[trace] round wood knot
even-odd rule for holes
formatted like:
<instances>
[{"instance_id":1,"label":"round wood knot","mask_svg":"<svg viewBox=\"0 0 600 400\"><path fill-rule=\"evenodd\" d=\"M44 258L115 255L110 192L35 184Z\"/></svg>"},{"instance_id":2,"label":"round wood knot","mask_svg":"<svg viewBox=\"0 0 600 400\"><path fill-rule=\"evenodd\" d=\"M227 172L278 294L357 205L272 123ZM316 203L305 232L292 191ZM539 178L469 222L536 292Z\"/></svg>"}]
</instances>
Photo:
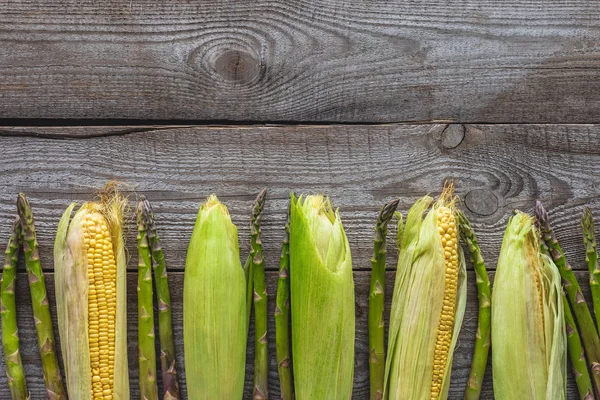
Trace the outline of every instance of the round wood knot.
<instances>
[{"instance_id":1,"label":"round wood knot","mask_svg":"<svg viewBox=\"0 0 600 400\"><path fill-rule=\"evenodd\" d=\"M495 213L498 209L498 200L496 196L492 191L485 189L473 189L467 193L464 199L465 206L472 212L478 215L485 216L491 215Z\"/></svg>"},{"instance_id":2,"label":"round wood knot","mask_svg":"<svg viewBox=\"0 0 600 400\"><path fill-rule=\"evenodd\" d=\"M464 139L465 135L465 129L464 125L460 124L449 124L442 133L442 146L446 149L452 149L457 147L461 144Z\"/></svg>"},{"instance_id":3,"label":"round wood knot","mask_svg":"<svg viewBox=\"0 0 600 400\"><path fill-rule=\"evenodd\" d=\"M261 67L260 62L247 52L240 50L227 50L218 56L215 62L215 70L224 78L232 82L245 83L250 83L259 76Z\"/></svg>"}]
</instances>

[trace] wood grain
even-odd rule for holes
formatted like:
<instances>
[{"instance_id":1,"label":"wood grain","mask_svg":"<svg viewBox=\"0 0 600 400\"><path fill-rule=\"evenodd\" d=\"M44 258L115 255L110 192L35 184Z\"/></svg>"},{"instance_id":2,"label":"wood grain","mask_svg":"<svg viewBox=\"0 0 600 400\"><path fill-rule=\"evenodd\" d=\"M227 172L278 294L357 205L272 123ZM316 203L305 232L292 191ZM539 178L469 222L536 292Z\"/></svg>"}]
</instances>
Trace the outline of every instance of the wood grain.
<instances>
[{"instance_id":1,"label":"wood grain","mask_svg":"<svg viewBox=\"0 0 600 400\"><path fill-rule=\"evenodd\" d=\"M264 252L267 269L277 268L289 192L325 192L340 210L350 242L355 269L369 269L372 249L373 225L380 207L394 197L400 197L399 210L405 213L419 196L439 193L445 179L452 179L463 202L462 206L478 231L484 255L493 270L507 219L514 208L531 211L536 197L544 202L569 260L575 269L586 269L579 221L583 206L588 204L600 218L600 125L437 125L217 127L105 127L3 128L0 134L0 243L6 243L15 211L16 194L21 190L29 196L36 221L42 262L46 270L52 270L52 246L57 224L63 211L71 201L89 200L111 178L128 184L132 201L137 193L146 195L154 206L160 234L166 249L166 259L171 270L183 270L186 251L199 204L213 191L226 203L239 230L243 257L249 250L249 218L252 200L262 187L268 188L263 225ZM129 213L127 241L129 249L135 249L135 228ZM390 245L390 268L396 264L396 253ZM135 270L136 262L131 260L130 268Z\"/></svg>"},{"instance_id":2,"label":"wood grain","mask_svg":"<svg viewBox=\"0 0 600 400\"><path fill-rule=\"evenodd\" d=\"M529 0L505 2L469 0L453 0L432 3L424 0L353 2L339 0L287 1L282 0L157 2L148 0L107 0L76 2L69 0L16 1L0 0L0 115L4 118L183 120L382 122L447 120L462 122L600 122L600 9L594 1Z\"/></svg>"},{"instance_id":3,"label":"wood grain","mask_svg":"<svg viewBox=\"0 0 600 400\"><path fill-rule=\"evenodd\" d=\"M18 276L17 290L19 298L17 312L22 354L27 373L27 382L33 399L45 399L45 390L30 305L26 275L23 273ZM362 400L368 399L369 388L368 367L368 335L367 328L368 294L370 275L368 271L356 271L355 275L356 309L355 379L353 395L353 399ZM449 400L462 398L469 372L477 323L477 302L474 272L468 272L468 301L463 325L454 357ZM131 391L132 399L139 398L137 355L136 292L136 274L131 272L128 275L128 314L129 326L128 331L129 343L128 347ZM174 332L179 372L180 384L187 399L183 353L182 309L183 273L171 273L170 278L174 324ZM269 296L269 352L270 359L269 388L272 399L279 399L279 386L275 356L275 338L273 312L275 304L276 283L277 279L276 272L268 272L267 277ZM245 393L244 399L252 399L253 342L251 339L247 360ZM493 399L491 365L491 358L486 373L481 399ZM53 316L56 316L55 308L53 274L46 274ZM578 399L577 390L571 371L569 372L568 391L568 399ZM6 399L10 398L5 374L0 374L0 398ZM590 296L585 272L577 272L578 278L582 285L586 296ZM386 294L386 316L388 316L391 303L391 289ZM387 272L388 287L393 287L394 272ZM0 362L0 371L4 370L3 358ZM55 333L57 329L55 321Z\"/></svg>"}]
</instances>

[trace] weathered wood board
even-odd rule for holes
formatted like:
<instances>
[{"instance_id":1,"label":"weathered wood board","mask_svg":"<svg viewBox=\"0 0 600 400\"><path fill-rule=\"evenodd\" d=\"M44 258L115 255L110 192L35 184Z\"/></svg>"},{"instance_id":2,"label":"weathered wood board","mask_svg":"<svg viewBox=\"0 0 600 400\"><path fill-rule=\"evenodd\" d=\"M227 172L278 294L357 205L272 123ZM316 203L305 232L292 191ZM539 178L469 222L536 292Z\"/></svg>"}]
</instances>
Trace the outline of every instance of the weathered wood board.
<instances>
[{"instance_id":1,"label":"weathered wood board","mask_svg":"<svg viewBox=\"0 0 600 400\"><path fill-rule=\"evenodd\" d=\"M574 269L586 269L579 221L583 206L587 204L600 216L600 125L440 125L427 125L253 127L176 127L40 128L4 128L0 130L0 169L0 243L6 242L15 212L16 194L23 190L30 198L38 227L42 261L46 269L52 269L52 243L60 216L71 201L90 199L110 178L125 182L133 192L146 195L154 206L171 270L181 270L199 204L213 191L226 203L239 230L243 256L247 253L251 202L263 186L269 188L262 227L267 268L277 267L289 192L325 192L340 210L352 249L355 269L370 268L374 222L381 205L395 197L401 197L399 209L405 214L412 203L420 196L439 193L446 178L454 181L457 194L463 198L465 210L478 231L483 251L493 269L507 219L514 208L531 210L536 198L543 200ZM130 217L127 236L129 249L135 248L135 228ZM390 251L391 265L395 265L395 252Z\"/></svg>"},{"instance_id":2,"label":"weathered wood board","mask_svg":"<svg viewBox=\"0 0 600 400\"><path fill-rule=\"evenodd\" d=\"M17 287L19 298L24 299L18 305L18 321L21 338L23 362L26 368L28 386L34 399L45 399L45 389L35 334L26 278L26 274L19 274ZM367 317L368 303L368 294L370 275L368 271L356 271L355 275L356 313L355 377L354 384L353 399L364 400L369 399L368 348ZM474 280L476 275L472 272L468 272L468 302L463 325L454 357L449 399L462 399L469 372L477 322L477 297ZM137 277L135 273L128 273L128 333L129 341L128 352L132 400L139 398L137 350L137 302L136 291ZM170 274L170 282L172 297L175 339L180 384L186 397L185 373L183 356L182 301L183 274L179 272ZM279 399L279 387L275 354L274 310L277 276L277 272L268 272L267 277L269 296L269 348L270 360L269 387L272 399ZM247 360L245 393L244 399L252 399L253 340L250 340ZM493 400L491 365L491 358L488 363L481 400ZM55 318L53 274L47 274L47 285L51 301L53 317ZM577 389L572 375L569 370L568 399L578 399ZM0 399L10 399L5 375L0 374ZM585 272L577 272L578 278L584 288L585 296L590 297ZM387 272L387 285L393 288L394 272ZM386 317L391 303L391 289L386 294ZM4 370L3 360L0 360L0 370ZM255 337L252 330L249 338Z\"/></svg>"},{"instance_id":3,"label":"weathered wood board","mask_svg":"<svg viewBox=\"0 0 600 400\"><path fill-rule=\"evenodd\" d=\"M576 0L565 2L560 0L504 2L474 0L433 2L423 0L350 2L339 0L287 1L283 0L158 2L145 0L107 0L76 2L69 0L16 1L0 0L0 115L4 118L107 119L174 120L387 122L446 120L462 122L510 122L531 123L600 122L600 9L594 1Z\"/></svg>"},{"instance_id":4,"label":"weathered wood board","mask_svg":"<svg viewBox=\"0 0 600 400\"><path fill-rule=\"evenodd\" d=\"M15 212L16 194L21 190L29 196L36 219L42 262L47 274L53 307L52 245L58 219L70 201L88 200L110 178L126 182L133 202L136 193L146 195L153 204L172 279L175 325L180 370L183 374L181 303L183 270L186 250L199 203L213 191L226 203L239 230L243 256L247 255L249 234L248 221L252 200L263 186L269 189L263 222L263 240L270 293L271 383L272 398L277 398L278 386L274 354L273 305L278 261L289 192L326 192L340 209L353 253L357 306L355 399L366 399L368 391L367 336L366 327L369 272L374 222L379 208L387 200L400 196L400 209L404 214L415 200L426 193L438 194L445 179L452 179L477 232L490 269L494 269L505 224L513 208L531 210L536 197L545 202L558 234L587 294L588 289L579 220L583 205L587 204L600 216L600 125L438 125L182 127L0 127L0 243L6 242ZM19 273L19 324L29 384L34 400L45 396L24 272ZM454 362L451 399L461 399L470 364L476 321L477 306L473 272L468 272L471 280L466 316ZM133 398L137 398L135 258L129 258L129 354ZM128 224L127 241L131 256L135 255L135 231L131 219ZM492 399L491 374L489 369L482 398ZM9 397L4 375L0 375L0 399ZM390 243L388 267L392 270L396 262L396 253ZM246 395L249 399L252 366L249 362ZM572 379L569 385L569 398L578 398ZM394 272L388 272L388 282L391 288Z\"/></svg>"}]
</instances>

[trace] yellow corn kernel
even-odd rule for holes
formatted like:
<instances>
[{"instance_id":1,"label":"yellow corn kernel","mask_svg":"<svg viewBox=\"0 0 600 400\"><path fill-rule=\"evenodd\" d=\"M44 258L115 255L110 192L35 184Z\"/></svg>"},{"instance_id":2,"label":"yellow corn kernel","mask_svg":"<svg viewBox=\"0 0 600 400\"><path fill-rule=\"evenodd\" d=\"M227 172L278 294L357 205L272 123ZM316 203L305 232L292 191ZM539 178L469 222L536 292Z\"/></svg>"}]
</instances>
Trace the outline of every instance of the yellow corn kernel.
<instances>
[{"instance_id":1,"label":"yellow corn kernel","mask_svg":"<svg viewBox=\"0 0 600 400\"><path fill-rule=\"evenodd\" d=\"M85 238L92 238L85 241L85 250L87 259L89 284L88 305L88 331L91 367L92 390L91 399L96 400L112 398L113 390L112 384L113 380L114 364L115 335L114 331L115 323L116 297L116 264L112 250L113 244L110 232L104 216L96 212L89 212L82 217L82 225Z\"/></svg>"},{"instance_id":2,"label":"yellow corn kernel","mask_svg":"<svg viewBox=\"0 0 600 400\"><path fill-rule=\"evenodd\" d=\"M455 305L456 301L458 276L457 237L457 228L455 218L451 209L445 206L440 206L437 211L438 232L442 241L444 256L445 270L445 286L442 311L440 317L435 346L431 387L431 400L438 399L441 391L446 364L451 343L454 326Z\"/></svg>"}]
</instances>

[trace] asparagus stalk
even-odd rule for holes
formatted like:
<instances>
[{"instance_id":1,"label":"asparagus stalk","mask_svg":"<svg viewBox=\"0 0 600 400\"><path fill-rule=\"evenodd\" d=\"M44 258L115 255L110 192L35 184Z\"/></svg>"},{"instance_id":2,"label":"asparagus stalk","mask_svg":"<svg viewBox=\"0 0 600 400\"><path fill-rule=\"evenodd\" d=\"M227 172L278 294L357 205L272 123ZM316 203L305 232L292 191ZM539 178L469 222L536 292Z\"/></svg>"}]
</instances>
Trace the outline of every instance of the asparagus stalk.
<instances>
[{"instance_id":1,"label":"asparagus stalk","mask_svg":"<svg viewBox=\"0 0 600 400\"><path fill-rule=\"evenodd\" d=\"M484 260L482 256L476 235L469 221L461 211L457 211L461 236L463 240L467 245L472 263L476 274L476 283L477 287L479 308L478 317L478 325L472 363L468 381L464 397L465 400L476 400L480 398L483 379L485 374L490 346L491 318L491 287Z\"/></svg>"},{"instance_id":2,"label":"asparagus stalk","mask_svg":"<svg viewBox=\"0 0 600 400\"><path fill-rule=\"evenodd\" d=\"M45 282L40 260L33 217L29 202L23 193L19 193L17 204L23 235L23 246L31 296L33 312L44 376L45 383L49 398L55 400L67 399L66 393L61 375L55 350L55 341Z\"/></svg>"},{"instance_id":3,"label":"asparagus stalk","mask_svg":"<svg viewBox=\"0 0 600 400\"><path fill-rule=\"evenodd\" d=\"M144 215L144 205L143 200L138 202L137 211L136 209L138 232L137 238L138 248L138 284L137 288L138 300L138 351L140 395L143 400L158 400L158 391L156 379L156 359L154 325L153 296L151 261L151 256L147 231Z\"/></svg>"},{"instance_id":4,"label":"asparagus stalk","mask_svg":"<svg viewBox=\"0 0 600 400\"><path fill-rule=\"evenodd\" d=\"M587 206L584 210L581 223L583 233L584 243L586 247L586 261L588 265L590 281L590 287L592 295L594 313L595 315L597 329L600 331L600 266L598 262L598 257L595 238L593 217L591 211Z\"/></svg>"},{"instance_id":5,"label":"asparagus stalk","mask_svg":"<svg viewBox=\"0 0 600 400\"><path fill-rule=\"evenodd\" d=\"M20 242L20 221L18 217L14 224L5 253L4 267L0 284L0 314L1 320L2 342L7 377L11 395L13 400L25 400L29 399L29 394L26 383L24 369L21 356L16 315L15 288L17 263L18 262Z\"/></svg>"},{"instance_id":6,"label":"asparagus stalk","mask_svg":"<svg viewBox=\"0 0 600 400\"><path fill-rule=\"evenodd\" d=\"M370 289L368 318L369 330L369 353L370 381L370 400L379 400L383 399L385 367L385 345L384 341L385 331L384 316L386 249L386 238L388 230L387 227L399 203L399 199L395 199L387 203L382 207L375 225L374 252L371 260L372 266Z\"/></svg>"},{"instance_id":7,"label":"asparagus stalk","mask_svg":"<svg viewBox=\"0 0 600 400\"><path fill-rule=\"evenodd\" d=\"M592 376L595 397L600 398L600 340L590 312L580 287L570 265L566 261L564 253L550 225L547 213L540 201L537 200L535 210L537 217L537 222L544 242L549 253L557 266L563 281L563 286L580 332L582 341L586 356Z\"/></svg>"},{"instance_id":8,"label":"asparagus stalk","mask_svg":"<svg viewBox=\"0 0 600 400\"><path fill-rule=\"evenodd\" d=\"M581 400L594 400L593 389L589 374L587 367L587 363L584 351L576 324L574 319L566 296L564 292L562 292L563 301L566 326L568 351L572 366L573 373L576 381Z\"/></svg>"},{"instance_id":9,"label":"asparagus stalk","mask_svg":"<svg viewBox=\"0 0 600 400\"><path fill-rule=\"evenodd\" d=\"M177 377L177 373L172 325L172 314L170 293L168 283L168 278L163 250L160 243L151 206L148 201L144 199L142 203L144 217L146 222L146 226L149 243L152 254L152 262L154 273L154 281L157 294L159 328L160 356L163 386L165 393L164 400L177 400L181 399Z\"/></svg>"},{"instance_id":10,"label":"asparagus stalk","mask_svg":"<svg viewBox=\"0 0 600 400\"><path fill-rule=\"evenodd\" d=\"M291 367L292 368L290 346L290 298L289 264L289 206L280 260L275 311L274 315L276 328L276 355L280 384L281 400L290 400L294 399L294 392Z\"/></svg>"},{"instance_id":11,"label":"asparagus stalk","mask_svg":"<svg viewBox=\"0 0 600 400\"><path fill-rule=\"evenodd\" d=\"M255 324L254 383L253 398L256 400L268 399L268 373L269 367L267 333L267 294L261 236L261 230L260 226L266 193L266 189L263 189L258 195L254 202L251 222L250 226L251 238L251 249L253 276L253 293Z\"/></svg>"},{"instance_id":12,"label":"asparagus stalk","mask_svg":"<svg viewBox=\"0 0 600 400\"><path fill-rule=\"evenodd\" d=\"M244 264L243 268L245 276L246 282L246 327L247 333L249 330L252 311L253 299L253 287L254 281L252 257L252 251L248 256Z\"/></svg>"}]
</instances>

